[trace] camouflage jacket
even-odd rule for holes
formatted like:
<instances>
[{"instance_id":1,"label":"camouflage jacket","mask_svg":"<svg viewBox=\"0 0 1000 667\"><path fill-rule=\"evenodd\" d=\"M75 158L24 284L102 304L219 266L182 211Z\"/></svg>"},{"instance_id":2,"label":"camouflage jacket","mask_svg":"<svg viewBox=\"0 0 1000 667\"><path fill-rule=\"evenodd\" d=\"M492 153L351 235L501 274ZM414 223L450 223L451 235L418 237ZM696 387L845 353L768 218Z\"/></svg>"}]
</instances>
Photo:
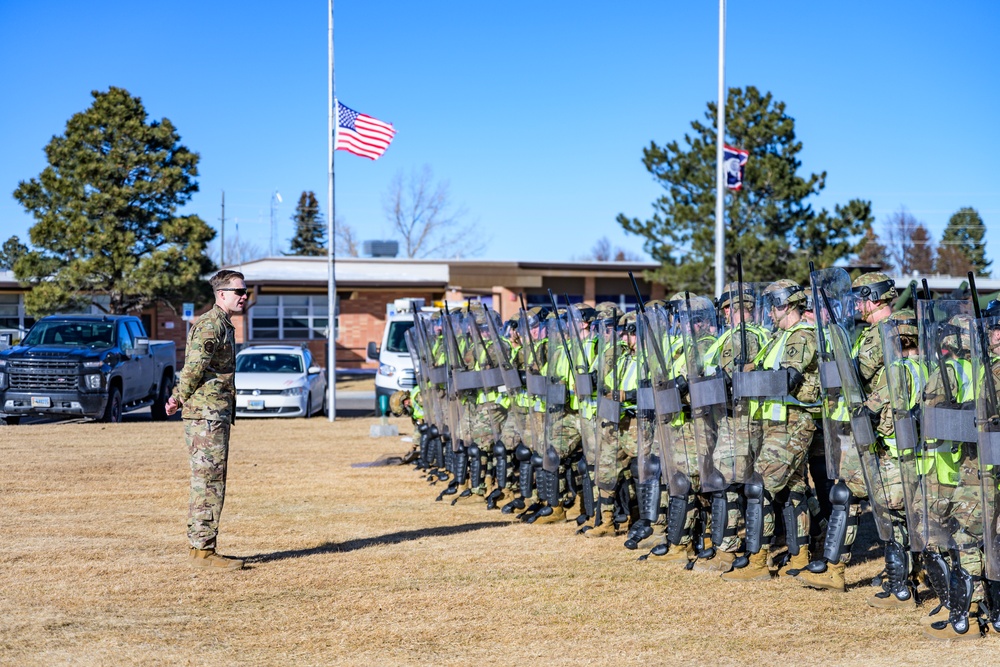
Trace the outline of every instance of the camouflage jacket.
<instances>
[{"instance_id":1,"label":"camouflage jacket","mask_svg":"<svg viewBox=\"0 0 1000 667\"><path fill-rule=\"evenodd\" d=\"M200 317L189 332L184 365L173 393L174 397L182 404L184 419L202 419L233 422L235 406L235 330L228 315L216 305L211 310Z\"/></svg>"}]
</instances>

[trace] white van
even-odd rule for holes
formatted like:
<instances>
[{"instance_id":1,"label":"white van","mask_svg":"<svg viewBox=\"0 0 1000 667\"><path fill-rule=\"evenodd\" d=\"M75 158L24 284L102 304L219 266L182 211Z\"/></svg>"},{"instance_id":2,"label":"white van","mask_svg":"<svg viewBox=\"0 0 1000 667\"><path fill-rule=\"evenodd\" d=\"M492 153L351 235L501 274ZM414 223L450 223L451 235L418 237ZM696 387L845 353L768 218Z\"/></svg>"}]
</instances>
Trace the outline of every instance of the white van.
<instances>
[{"instance_id":1,"label":"white van","mask_svg":"<svg viewBox=\"0 0 1000 667\"><path fill-rule=\"evenodd\" d=\"M387 305L385 326L380 347L374 342L369 342L367 348L368 361L377 361L379 365L375 378L376 393L375 400L376 414L381 415L380 401L385 401L387 411L388 398L396 391L402 389L409 390L417 384L412 360L406 343L405 334L414 324L414 312L424 308L424 299L397 299Z\"/></svg>"}]
</instances>

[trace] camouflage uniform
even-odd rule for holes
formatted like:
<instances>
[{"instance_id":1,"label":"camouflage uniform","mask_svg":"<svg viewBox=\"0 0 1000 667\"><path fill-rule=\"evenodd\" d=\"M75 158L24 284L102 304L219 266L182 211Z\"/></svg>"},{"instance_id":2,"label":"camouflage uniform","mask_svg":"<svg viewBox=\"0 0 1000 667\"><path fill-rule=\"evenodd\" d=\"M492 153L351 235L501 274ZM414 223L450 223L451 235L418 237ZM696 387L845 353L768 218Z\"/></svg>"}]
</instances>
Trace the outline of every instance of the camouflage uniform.
<instances>
[{"instance_id":1,"label":"camouflage uniform","mask_svg":"<svg viewBox=\"0 0 1000 667\"><path fill-rule=\"evenodd\" d=\"M203 550L215 548L219 522L224 502L230 430L235 414L235 331L228 315L217 304L193 325L188 335L185 363L173 393L174 398L182 405L186 440L191 464L191 485L188 520L188 537L192 547Z\"/></svg>"}]
</instances>

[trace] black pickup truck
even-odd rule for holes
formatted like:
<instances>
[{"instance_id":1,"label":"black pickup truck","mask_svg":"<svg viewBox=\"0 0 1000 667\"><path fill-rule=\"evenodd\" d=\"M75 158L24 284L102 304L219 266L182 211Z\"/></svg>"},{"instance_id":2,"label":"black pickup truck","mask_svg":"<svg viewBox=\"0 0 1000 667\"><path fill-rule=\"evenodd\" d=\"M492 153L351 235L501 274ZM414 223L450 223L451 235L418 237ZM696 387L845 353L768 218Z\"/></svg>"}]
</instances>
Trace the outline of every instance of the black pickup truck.
<instances>
[{"instance_id":1,"label":"black pickup truck","mask_svg":"<svg viewBox=\"0 0 1000 667\"><path fill-rule=\"evenodd\" d=\"M56 417L91 417L107 422L120 422L124 412L150 406L153 420L166 420L165 404L171 393L175 377L176 347L172 341L150 341L138 316L50 316L38 320L18 346L0 351L0 413L9 424L17 423L22 416L33 415Z\"/></svg>"}]
</instances>

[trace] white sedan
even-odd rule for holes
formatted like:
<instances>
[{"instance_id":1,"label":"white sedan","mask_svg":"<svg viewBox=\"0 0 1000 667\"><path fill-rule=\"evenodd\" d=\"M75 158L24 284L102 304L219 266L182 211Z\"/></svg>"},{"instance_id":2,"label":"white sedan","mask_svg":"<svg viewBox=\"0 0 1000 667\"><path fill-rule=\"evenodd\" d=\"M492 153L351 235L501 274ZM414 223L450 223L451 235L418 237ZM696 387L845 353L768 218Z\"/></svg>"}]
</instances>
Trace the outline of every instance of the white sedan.
<instances>
[{"instance_id":1,"label":"white sedan","mask_svg":"<svg viewBox=\"0 0 1000 667\"><path fill-rule=\"evenodd\" d=\"M237 417L308 417L314 414L326 412L327 383L324 370L315 364L309 349L288 345L268 345L264 346L250 346L239 352L236 358L235 384L237 389L236 404Z\"/></svg>"}]
</instances>

